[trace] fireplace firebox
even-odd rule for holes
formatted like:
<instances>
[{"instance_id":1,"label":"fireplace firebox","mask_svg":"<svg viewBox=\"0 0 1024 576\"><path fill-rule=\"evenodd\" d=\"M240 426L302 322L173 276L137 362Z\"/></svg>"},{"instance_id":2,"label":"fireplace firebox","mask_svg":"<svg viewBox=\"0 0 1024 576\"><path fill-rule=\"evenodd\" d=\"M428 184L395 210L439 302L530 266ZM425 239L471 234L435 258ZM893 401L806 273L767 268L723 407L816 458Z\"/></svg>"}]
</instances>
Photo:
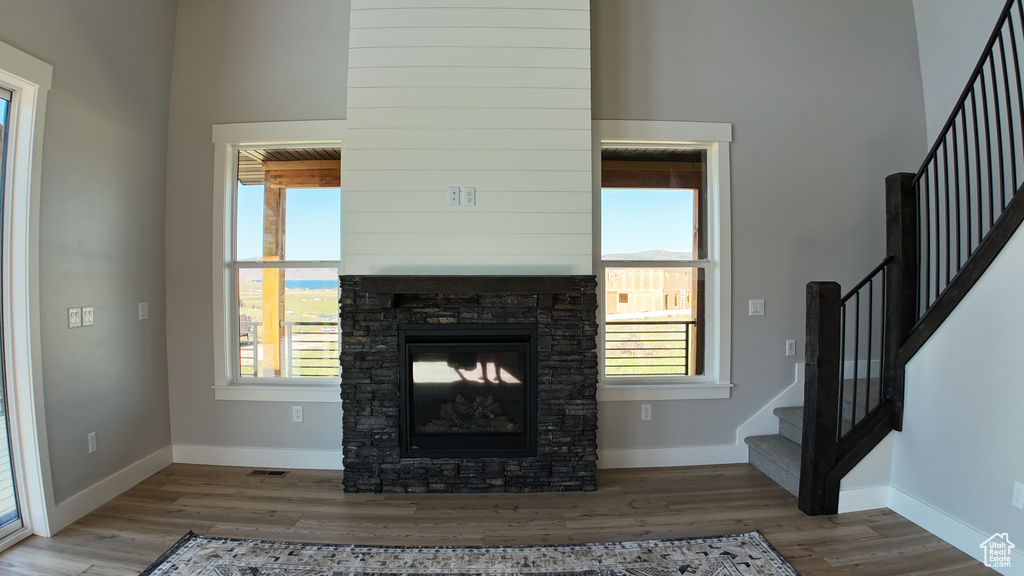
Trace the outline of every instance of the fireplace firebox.
<instances>
[{"instance_id":1,"label":"fireplace firebox","mask_svg":"<svg viewBox=\"0 0 1024 576\"><path fill-rule=\"evenodd\" d=\"M400 457L445 458L461 457L482 458L535 456L536 452L536 331L534 327L510 325L401 326L399 337L400 383Z\"/></svg>"}]
</instances>

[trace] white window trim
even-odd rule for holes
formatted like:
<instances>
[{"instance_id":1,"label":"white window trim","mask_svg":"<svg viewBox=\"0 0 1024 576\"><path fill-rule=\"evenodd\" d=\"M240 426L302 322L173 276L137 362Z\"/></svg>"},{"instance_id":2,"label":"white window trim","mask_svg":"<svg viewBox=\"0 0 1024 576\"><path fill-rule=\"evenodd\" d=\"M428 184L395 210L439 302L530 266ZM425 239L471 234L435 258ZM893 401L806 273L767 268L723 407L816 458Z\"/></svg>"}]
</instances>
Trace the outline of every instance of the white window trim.
<instances>
[{"instance_id":1,"label":"white window trim","mask_svg":"<svg viewBox=\"0 0 1024 576\"><path fill-rule=\"evenodd\" d=\"M649 144L659 146L702 145L708 150L708 183L713 192L709 195L708 216L709 228L708 245L711 262L706 271L712 278L713 289L706 294L707 338L716 342L707 359L705 375L689 377L657 377L632 379L630 383L604 377L602 368L597 393L598 401L680 400L730 398L732 385L730 381L731 348L731 219L730 144L732 140L732 125L727 123L646 121L594 120L593 124L594 208L594 270L601 271L600 229L601 147L613 144ZM604 330L600 330L599 347L603 349ZM603 317L603 299L599 298L599 316Z\"/></svg>"},{"instance_id":2,"label":"white window trim","mask_svg":"<svg viewBox=\"0 0 1024 576\"><path fill-rule=\"evenodd\" d=\"M214 391L216 400L309 402L340 403L340 378L319 380L315 383L284 384L278 383L239 383L234 379L232 335L235 331L232 313L233 287L229 272L233 257L232 230L228 221L233 209L233 193L236 176L235 154L238 147L265 146L328 145L335 146L344 138L345 120L319 120L312 121L270 122L235 124L219 124L213 126L213 142L215 146L213 222L213 281Z\"/></svg>"},{"instance_id":3,"label":"white window trim","mask_svg":"<svg viewBox=\"0 0 1024 576\"><path fill-rule=\"evenodd\" d=\"M0 41L0 84L13 91L9 144L11 148L5 193L3 250L7 265L4 269L4 356L10 408L12 457L18 465L15 481L19 491L24 528L0 541L1 550L33 533L45 536L51 536L51 515L54 507L47 443L39 330L38 264L39 204L44 126L46 103L52 80L52 66Z\"/></svg>"}]
</instances>

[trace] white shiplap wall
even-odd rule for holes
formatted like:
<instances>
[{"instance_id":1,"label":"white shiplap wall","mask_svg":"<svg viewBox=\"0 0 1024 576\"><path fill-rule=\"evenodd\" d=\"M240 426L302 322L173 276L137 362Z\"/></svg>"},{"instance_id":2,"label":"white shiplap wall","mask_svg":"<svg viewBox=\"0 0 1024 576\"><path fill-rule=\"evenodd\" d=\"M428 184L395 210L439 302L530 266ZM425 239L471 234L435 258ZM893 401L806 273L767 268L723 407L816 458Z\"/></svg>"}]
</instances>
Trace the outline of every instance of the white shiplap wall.
<instances>
[{"instance_id":1,"label":"white shiplap wall","mask_svg":"<svg viewBox=\"0 0 1024 576\"><path fill-rule=\"evenodd\" d=\"M352 274L586 274L591 272L591 163L590 20L588 0L352 0L347 125L343 162L344 273ZM476 206L447 206L447 186L474 186L477 190Z\"/></svg>"}]
</instances>

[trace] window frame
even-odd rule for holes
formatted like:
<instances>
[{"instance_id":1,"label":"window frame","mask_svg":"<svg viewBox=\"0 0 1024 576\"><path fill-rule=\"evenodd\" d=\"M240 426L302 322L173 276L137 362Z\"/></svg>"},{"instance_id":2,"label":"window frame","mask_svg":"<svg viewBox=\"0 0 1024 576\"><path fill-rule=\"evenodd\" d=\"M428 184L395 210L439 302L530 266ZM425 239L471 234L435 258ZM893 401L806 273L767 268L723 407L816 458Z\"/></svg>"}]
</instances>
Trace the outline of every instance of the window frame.
<instances>
[{"instance_id":1,"label":"window frame","mask_svg":"<svg viewBox=\"0 0 1024 576\"><path fill-rule=\"evenodd\" d=\"M213 225L214 230L213 287L213 320L215 373L213 387L217 400L313 402L340 403L340 377L316 378L277 378L241 379L238 358L239 340L237 316L237 269L244 267L266 268L265 263L239 265L234 259L235 238L234 231L237 185L237 152L242 148L288 148L340 146L344 136L345 124L344 120L320 120L316 121L275 122L237 124L219 124L213 126L213 141L215 149ZM328 261L303 262L283 261L277 267L288 268L311 267L336 267L341 275L343 262Z\"/></svg>"},{"instance_id":2,"label":"window frame","mask_svg":"<svg viewBox=\"0 0 1024 576\"><path fill-rule=\"evenodd\" d=\"M705 269L705 374L696 376L605 376L604 355L599 353L598 401L709 399L729 398L731 394L730 372L731 316L730 145L732 139L732 125L727 123L595 120L593 127L594 202L593 206L594 270L598 277L599 293L604 293L605 268L628 267L700 267ZM610 146L621 147L680 148L701 148L707 151L707 259L675 262L645 262L639 263L603 261L601 251L601 148ZM598 298L599 350L603 351L605 346L604 307L603 298Z\"/></svg>"},{"instance_id":3,"label":"window frame","mask_svg":"<svg viewBox=\"0 0 1024 576\"><path fill-rule=\"evenodd\" d=\"M0 41L0 85L13 92L9 126L6 183L3 201L3 257L6 264L2 269L4 372L8 395L11 455L16 464L15 481L21 502L23 528L0 540L0 550L5 550L17 542L33 534L52 535L52 484L49 480L49 459L45 446L46 424L43 406L44 384L40 365L38 271L39 245L39 199L41 192L41 172L47 101L52 82L53 66Z\"/></svg>"}]
</instances>

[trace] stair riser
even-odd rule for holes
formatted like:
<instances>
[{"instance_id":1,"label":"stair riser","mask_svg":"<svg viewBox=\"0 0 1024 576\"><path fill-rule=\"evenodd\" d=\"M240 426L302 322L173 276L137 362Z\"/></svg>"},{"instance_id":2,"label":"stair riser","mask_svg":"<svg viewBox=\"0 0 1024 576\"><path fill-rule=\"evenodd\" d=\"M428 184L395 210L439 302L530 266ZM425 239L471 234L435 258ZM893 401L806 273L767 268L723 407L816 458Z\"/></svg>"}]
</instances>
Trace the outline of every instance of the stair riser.
<instances>
[{"instance_id":1,"label":"stair riser","mask_svg":"<svg viewBox=\"0 0 1024 576\"><path fill-rule=\"evenodd\" d=\"M797 497L799 490L799 479L798 475L793 474L786 470L770 458L752 446L749 450L748 462L762 472L793 495Z\"/></svg>"},{"instance_id":2,"label":"stair riser","mask_svg":"<svg viewBox=\"0 0 1024 576\"><path fill-rule=\"evenodd\" d=\"M786 421L780 419L779 424L779 434L791 441L801 445L802 442L802 426Z\"/></svg>"}]
</instances>

